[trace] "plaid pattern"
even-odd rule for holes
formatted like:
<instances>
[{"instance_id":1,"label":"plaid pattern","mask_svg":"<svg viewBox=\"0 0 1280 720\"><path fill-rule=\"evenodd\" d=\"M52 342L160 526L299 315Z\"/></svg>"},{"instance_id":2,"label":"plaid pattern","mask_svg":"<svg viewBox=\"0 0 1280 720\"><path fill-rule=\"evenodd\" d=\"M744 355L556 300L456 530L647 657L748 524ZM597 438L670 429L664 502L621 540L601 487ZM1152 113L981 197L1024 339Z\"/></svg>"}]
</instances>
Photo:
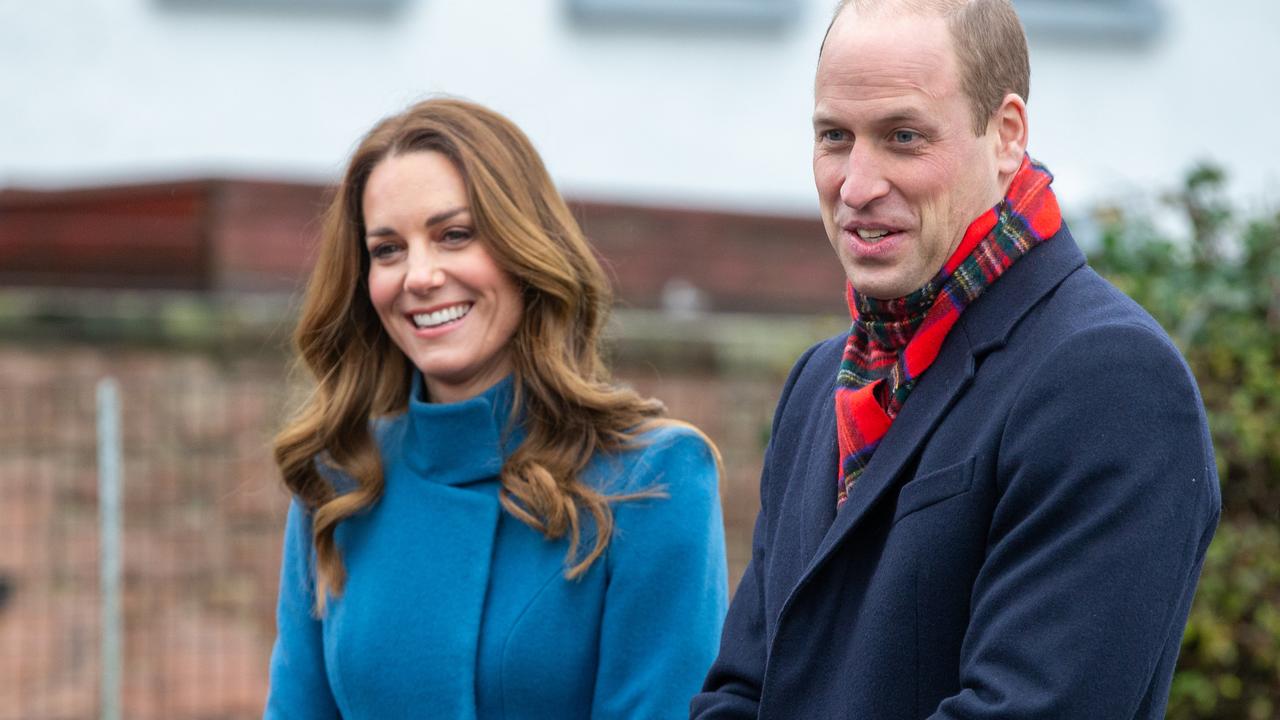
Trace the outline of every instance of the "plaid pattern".
<instances>
[{"instance_id":1,"label":"plaid pattern","mask_svg":"<svg viewBox=\"0 0 1280 720\"><path fill-rule=\"evenodd\" d=\"M1004 199L970 225L956 251L933 279L919 290L899 299L881 300L860 296L849 284L847 298L853 321L837 380L836 401L838 444L840 454L837 507L842 505L920 377L934 361L947 334L965 308L1028 250L1056 233L1061 225L1060 211L1050 185L1053 176L1042 166L1026 156Z\"/></svg>"}]
</instances>

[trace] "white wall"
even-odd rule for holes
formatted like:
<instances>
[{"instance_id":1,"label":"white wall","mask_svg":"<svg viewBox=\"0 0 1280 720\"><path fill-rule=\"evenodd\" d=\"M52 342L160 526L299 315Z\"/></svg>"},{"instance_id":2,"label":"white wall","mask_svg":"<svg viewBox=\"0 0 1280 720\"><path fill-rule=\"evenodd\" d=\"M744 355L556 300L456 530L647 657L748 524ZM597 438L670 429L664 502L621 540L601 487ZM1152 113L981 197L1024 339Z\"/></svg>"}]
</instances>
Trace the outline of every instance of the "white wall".
<instances>
[{"instance_id":1,"label":"white wall","mask_svg":"<svg viewBox=\"0 0 1280 720\"><path fill-rule=\"evenodd\" d=\"M816 213L809 168L812 71L831 0L805 0L801 16L786 30L774 33L585 27L570 20L561 0L409 0L392 16L269 12L220 5L207 11L156 0L0 0L0 186L59 186L214 175L329 181L335 177L358 136L376 119L432 92L450 92L492 105L524 126L566 192L579 197L802 214ZM1227 165L1238 197L1271 201L1280 198L1280 3L1275 0L1163 0L1167 23L1151 44L1129 49L1033 36L1032 153L1054 169L1065 204L1079 207L1099 196L1172 186L1196 158L1212 158Z\"/></svg>"}]
</instances>

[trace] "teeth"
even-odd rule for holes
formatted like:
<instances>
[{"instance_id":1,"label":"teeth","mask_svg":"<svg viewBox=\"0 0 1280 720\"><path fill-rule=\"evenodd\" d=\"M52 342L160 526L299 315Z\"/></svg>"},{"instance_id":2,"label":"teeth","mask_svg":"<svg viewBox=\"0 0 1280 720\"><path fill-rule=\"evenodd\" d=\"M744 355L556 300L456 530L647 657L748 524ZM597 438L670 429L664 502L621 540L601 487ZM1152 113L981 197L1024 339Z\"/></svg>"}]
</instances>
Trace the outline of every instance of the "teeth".
<instances>
[{"instance_id":1,"label":"teeth","mask_svg":"<svg viewBox=\"0 0 1280 720\"><path fill-rule=\"evenodd\" d=\"M886 230L880 230L860 229L856 232L864 241L876 241L890 234L890 231Z\"/></svg>"},{"instance_id":2,"label":"teeth","mask_svg":"<svg viewBox=\"0 0 1280 720\"><path fill-rule=\"evenodd\" d=\"M472 303L463 303L429 313L416 314L412 316L415 326L419 328L435 327L461 318L467 314L472 307Z\"/></svg>"}]
</instances>

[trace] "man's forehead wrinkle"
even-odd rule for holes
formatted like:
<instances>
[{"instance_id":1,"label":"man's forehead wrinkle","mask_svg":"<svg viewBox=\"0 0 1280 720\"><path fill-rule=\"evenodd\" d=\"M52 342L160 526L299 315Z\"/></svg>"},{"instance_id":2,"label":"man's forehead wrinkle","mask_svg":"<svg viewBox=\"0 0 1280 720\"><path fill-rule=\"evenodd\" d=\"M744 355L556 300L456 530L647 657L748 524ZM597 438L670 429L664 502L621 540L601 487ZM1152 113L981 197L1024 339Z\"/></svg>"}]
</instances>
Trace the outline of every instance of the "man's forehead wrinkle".
<instances>
[{"instance_id":1,"label":"man's forehead wrinkle","mask_svg":"<svg viewBox=\"0 0 1280 720\"><path fill-rule=\"evenodd\" d=\"M913 69L905 68L901 70L886 68L857 74L842 84L853 97L872 99L890 96L899 96L913 93L936 99L947 95L949 88L938 83L928 84L924 82L929 70L923 67Z\"/></svg>"},{"instance_id":2,"label":"man's forehead wrinkle","mask_svg":"<svg viewBox=\"0 0 1280 720\"><path fill-rule=\"evenodd\" d=\"M818 96L838 97L850 100L872 100L906 96L915 94L935 101L949 96L960 90L956 82L940 82L937 65L930 65L927 59L907 60L897 65L883 65L873 68L859 67L853 70L834 62L825 73L820 73L817 88Z\"/></svg>"}]
</instances>

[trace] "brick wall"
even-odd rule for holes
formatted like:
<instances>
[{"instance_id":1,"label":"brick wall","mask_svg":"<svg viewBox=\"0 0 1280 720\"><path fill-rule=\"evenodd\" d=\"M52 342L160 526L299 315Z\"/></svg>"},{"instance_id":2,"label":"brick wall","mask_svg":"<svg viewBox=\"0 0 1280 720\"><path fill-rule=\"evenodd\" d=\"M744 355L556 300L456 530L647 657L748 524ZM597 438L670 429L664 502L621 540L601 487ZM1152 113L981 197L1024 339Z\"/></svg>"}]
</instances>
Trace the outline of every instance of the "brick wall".
<instances>
[{"instance_id":1,"label":"brick wall","mask_svg":"<svg viewBox=\"0 0 1280 720\"><path fill-rule=\"evenodd\" d=\"M46 192L0 191L0 286L33 286L184 289L217 292L292 292L299 287L312 263L319 220L331 191L323 186L236 180L203 180L174 183ZM621 305L633 308L660 308L673 287L693 288L698 294L704 310L716 312L841 313L843 275L817 218L797 218L571 201L571 207L612 275Z\"/></svg>"}]
</instances>

